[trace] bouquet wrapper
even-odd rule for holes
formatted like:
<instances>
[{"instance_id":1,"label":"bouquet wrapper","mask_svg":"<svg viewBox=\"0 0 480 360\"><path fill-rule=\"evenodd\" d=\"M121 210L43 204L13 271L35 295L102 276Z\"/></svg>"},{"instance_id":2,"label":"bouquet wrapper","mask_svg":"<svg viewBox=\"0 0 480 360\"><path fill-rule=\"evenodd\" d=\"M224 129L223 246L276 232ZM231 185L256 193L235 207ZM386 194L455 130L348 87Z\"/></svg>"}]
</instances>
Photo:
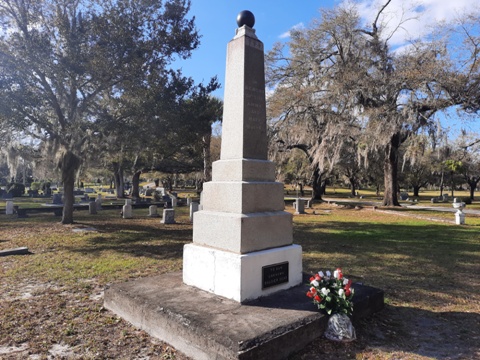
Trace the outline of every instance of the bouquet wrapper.
<instances>
[{"instance_id":1,"label":"bouquet wrapper","mask_svg":"<svg viewBox=\"0 0 480 360\"><path fill-rule=\"evenodd\" d=\"M325 332L325 337L330 340L334 341L343 342L348 342L356 340L356 335L355 330L352 324L350 319L347 315L343 314L334 314L330 316L327 327L327 329Z\"/></svg>"}]
</instances>

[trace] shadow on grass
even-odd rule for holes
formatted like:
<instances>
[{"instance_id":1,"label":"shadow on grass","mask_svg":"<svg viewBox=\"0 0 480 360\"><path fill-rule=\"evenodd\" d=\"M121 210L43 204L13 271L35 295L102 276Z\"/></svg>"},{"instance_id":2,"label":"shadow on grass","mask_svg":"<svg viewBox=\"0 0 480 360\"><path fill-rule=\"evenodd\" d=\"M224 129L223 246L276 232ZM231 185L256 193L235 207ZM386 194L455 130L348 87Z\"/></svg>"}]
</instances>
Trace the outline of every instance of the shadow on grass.
<instances>
[{"instance_id":1,"label":"shadow on grass","mask_svg":"<svg viewBox=\"0 0 480 360\"><path fill-rule=\"evenodd\" d=\"M344 252L366 257L387 254L394 254L421 259L428 258L442 266L452 266L452 262L461 257L462 261L477 259L480 248L480 235L477 229L462 227L454 227L435 224L423 225L415 225L383 223L339 222L326 221L321 223L311 224L295 224L295 242L300 242L305 253L331 253Z\"/></svg>"},{"instance_id":2,"label":"shadow on grass","mask_svg":"<svg viewBox=\"0 0 480 360\"><path fill-rule=\"evenodd\" d=\"M296 224L294 238L296 243L302 246L304 255L303 260L304 271L314 272L342 267L344 271L352 280L383 289L387 298L392 298L405 303L417 302L426 307L431 306L444 307L445 303L456 302L461 309L468 307L464 299L471 299L473 294L478 294L477 281L471 281L480 271L480 235L477 229L442 225L443 224L411 225L403 223L372 223L327 221L322 223ZM474 301L475 311L480 311L478 303Z\"/></svg>"},{"instance_id":3,"label":"shadow on grass","mask_svg":"<svg viewBox=\"0 0 480 360\"><path fill-rule=\"evenodd\" d=\"M136 256L148 257L158 259L178 259L182 257L184 245L191 241L192 231L188 226L176 225L169 227L150 226L142 224L129 224L120 225L94 225L101 233L97 235L92 235L85 241L83 246L77 246L69 251L100 257L104 251L115 252Z\"/></svg>"},{"instance_id":4,"label":"shadow on grass","mask_svg":"<svg viewBox=\"0 0 480 360\"><path fill-rule=\"evenodd\" d=\"M369 348L381 347L382 351L389 353L402 352L412 353L436 359L471 359L478 358L480 349L476 340L480 331L480 314L468 312L436 312L410 307L391 306L387 305L382 311L368 318L358 321L355 325L360 342L367 342Z\"/></svg>"},{"instance_id":5,"label":"shadow on grass","mask_svg":"<svg viewBox=\"0 0 480 360\"><path fill-rule=\"evenodd\" d=\"M476 339L480 330L480 315L464 312L433 312L416 308L391 306L387 305L383 310L369 317L354 322L358 340L350 343L338 343L330 341L322 337L309 344L305 349L290 357L291 360L300 360L308 358L320 359L357 358L380 359L408 359L420 356L432 359L476 359L479 355L479 348Z\"/></svg>"}]
</instances>

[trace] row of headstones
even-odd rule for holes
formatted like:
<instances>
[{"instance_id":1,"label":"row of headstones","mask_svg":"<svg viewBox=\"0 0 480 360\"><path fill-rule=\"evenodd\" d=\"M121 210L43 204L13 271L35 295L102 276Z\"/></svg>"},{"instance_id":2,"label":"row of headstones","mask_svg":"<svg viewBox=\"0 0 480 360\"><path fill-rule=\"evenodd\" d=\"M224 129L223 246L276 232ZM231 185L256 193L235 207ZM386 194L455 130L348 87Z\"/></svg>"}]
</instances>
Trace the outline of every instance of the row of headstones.
<instances>
[{"instance_id":1,"label":"row of headstones","mask_svg":"<svg viewBox=\"0 0 480 360\"><path fill-rule=\"evenodd\" d=\"M93 215L102 209L102 199L100 195L96 200L89 203L89 214ZM193 202L191 198L187 198L187 205L190 209L190 221L193 221L193 213L202 209L202 207L198 202ZM125 204L122 209L122 218L132 218L132 199L127 199ZM169 219L173 217L173 223L174 221L174 213L174 209L177 205L177 199L172 196L171 201L172 208L170 209L168 208L164 209L164 219L166 214ZM305 214L305 200L301 199L297 199L294 203L294 207L296 210L295 214ZM10 215L14 213L13 201L7 200L6 205L6 214ZM154 217L158 216L157 209L158 211L157 205L153 205L149 207L149 216ZM311 207L310 206L310 201L307 202L307 208Z\"/></svg>"},{"instance_id":2,"label":"row of headstones","mask_svg":"<svg viewBox=\"0 0 480 360\"><path fill-rule=\"evenodd\" d=\"M172 198L172 208L163 208L163 215L161 223L168 224L175 224L175 208L177 204L176 198ZM132 199L127 199L124 206L122 208L122 212L121 214L124 219L128 219L133 218ZM193 221L193 214L201 209L202 207L199 203L191 201L189 197L187 200L187 205L189 205L190 211L189 215L191 223ZM92 201L89 205L89 214L96 214L101 208L101 203ZM149 208L149 217L159 217L158 211L158 207L155 205L151 205Z\"/></svg>"},{"instance_id":3,"label":"row of headstones","mask_svg":"<svg viewBox=\"0 0 480 360\"><path fill-rule=\"evenodd\" d=\"M449 201L449 197L448 194L443 194L443 195L438 197L432 198L431 199L431 203L444 203Z\"/></svg>"}]
</instances>

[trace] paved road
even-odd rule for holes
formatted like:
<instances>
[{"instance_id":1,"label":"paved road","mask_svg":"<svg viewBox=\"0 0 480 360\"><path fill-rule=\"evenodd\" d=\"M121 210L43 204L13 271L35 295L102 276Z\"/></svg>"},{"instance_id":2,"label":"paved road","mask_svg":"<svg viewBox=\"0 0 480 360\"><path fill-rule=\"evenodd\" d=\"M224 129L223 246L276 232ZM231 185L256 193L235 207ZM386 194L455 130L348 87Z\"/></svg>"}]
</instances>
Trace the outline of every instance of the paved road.
<instances>
[{"instance_id":1,"label":"paved road","mask_svg":"<svg viewBox=\"0 0 480 360\"><path fill-rule=\"evenodd\" d=\"M431 211L450 212L456 212L457 210L452 207L451 208L445 207L434 207L415 205L406 205L408 206L403 206L410 209L427 210ZM468 205L464 208L463 212L467 214L475 214L480 215L480 210L470 209L468 209Z\"/></svg>"},{"instance_id":2,"label":"paved road","mask_svg":"<svg viewBox=\"0 0 480 360\"><path fill-rule=\"evenodd\" d=\"M452 203L445 203L445 206L440 206L432 207L434 206L411 205L401 205L404 207L409 209L426 210L431 211L448 212L455 213L457 210L453 208ZM362 204L366 206L380 206L383 204L380 202L365 201L362 199L355 199L325 198L325 201L340 203L347 203L352 202L356 204ZM468 204L463 211L466 214L473 214L480 215L480 210L468 209Z\"/></svg>"}]
</instances>

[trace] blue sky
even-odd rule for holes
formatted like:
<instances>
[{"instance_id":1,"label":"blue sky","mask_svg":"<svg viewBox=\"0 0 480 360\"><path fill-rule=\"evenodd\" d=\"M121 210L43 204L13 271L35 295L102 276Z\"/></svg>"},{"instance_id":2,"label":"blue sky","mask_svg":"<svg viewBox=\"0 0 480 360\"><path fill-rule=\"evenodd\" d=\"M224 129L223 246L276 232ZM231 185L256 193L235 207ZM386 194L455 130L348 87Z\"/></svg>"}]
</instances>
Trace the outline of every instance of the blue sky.
<instances>
[{"instance_id":1,"label":"blue sky","mask_svg":"<svg viewBox=\"0 0 480 360\"><path fill-rule=\"evenodd\" d=\"M319 8L325 6L332 7L334 0L301 0L297 1L275 0L193 0L190 14L195 16L197 28L202 36L200 47L194 51L191 58L180 63L185 75L191 76L198 82L206 82L216 74L222 86L214 95L223 99L223 88L225 72L226 50L227 43L234 37L237 26L236 21L237 14L243 10L249 10L254 14L256 21L254 27L257 36L264 44L265 51L270 50L275 42L282 40L281 36L286 34L292 27L302 23L306 25L315 17L319 17Z\"/></svg>"},{"instance_id":2,"label":"blue sky","mask_svg":"<svg viewBox=\"0 0 480 360\"><path fill-rule=\"evenodd\" d=\"M174 67L181 67L185 75L193 77L196 82L207 83L211 77L217 76L222 87L213 94L218 97L223 99L226 55L226 45L235 35L237 13L243 10L249 10L254 14L256 21L254 27L257 36L264 44L265 52L269 51L276 41L288 41L288 33L293 27L306 26L315 18L319 17L322 8L331 8L347 0L192 0L190 15L196 17L196 26L202 36L200 46L192 53L192 57L184 61L175 62ZM393 35L390 41L391 46L401 49L407 39L415 38L427 34L433 24L443 21L450 21L457 17L461 17L466 10L471 13L480 12L480 2L469 0L392 0L384 13L383 22L391 29ZM366 24L371 24L379 6L385 4L386 0L354 0L358 6L359 12ZM461 127L479 132L479 120L461 122L452 111L450 121L442 116L444 125L452 125L453 130L457 131Z\"/></svg>"},{"instance_id":3,"label":"blue sky","mask_svg":"<svg viewBox=\"0 0 480 360\"><path fill-rule=\"evenodd\" d=\"M196 17L196 25L202 37L200 47L194 51L190 59L176 63L175 67L180 65L185 75L191 76L198 82L206 82L213 76L217 75L222 85L224 81L226 50L227 43L235 36L237 14L243 10L250 10L255 15L256 21L254 28L259 39L264 43L265 51L270 50L276 41L288 41L288 31L297 26L307 26L313 18L319 18L321 8L330 8L348 0L192 0L190 15ZM461 16L462 11L480 11L480 6L471 0L392 0L384 13L384 21L393 29L397 29L390 43L397 47L402 46L406 38L416 37L428 31L431 25L444 20L451 20L456 16ZM388 0L356 0L360 14L369 25L380 6ZM214 95L223 98L223 89L219 89ZM401 31L396 28L402 19L411 19L401 24Z\"/></svg>"}]
</instances>

